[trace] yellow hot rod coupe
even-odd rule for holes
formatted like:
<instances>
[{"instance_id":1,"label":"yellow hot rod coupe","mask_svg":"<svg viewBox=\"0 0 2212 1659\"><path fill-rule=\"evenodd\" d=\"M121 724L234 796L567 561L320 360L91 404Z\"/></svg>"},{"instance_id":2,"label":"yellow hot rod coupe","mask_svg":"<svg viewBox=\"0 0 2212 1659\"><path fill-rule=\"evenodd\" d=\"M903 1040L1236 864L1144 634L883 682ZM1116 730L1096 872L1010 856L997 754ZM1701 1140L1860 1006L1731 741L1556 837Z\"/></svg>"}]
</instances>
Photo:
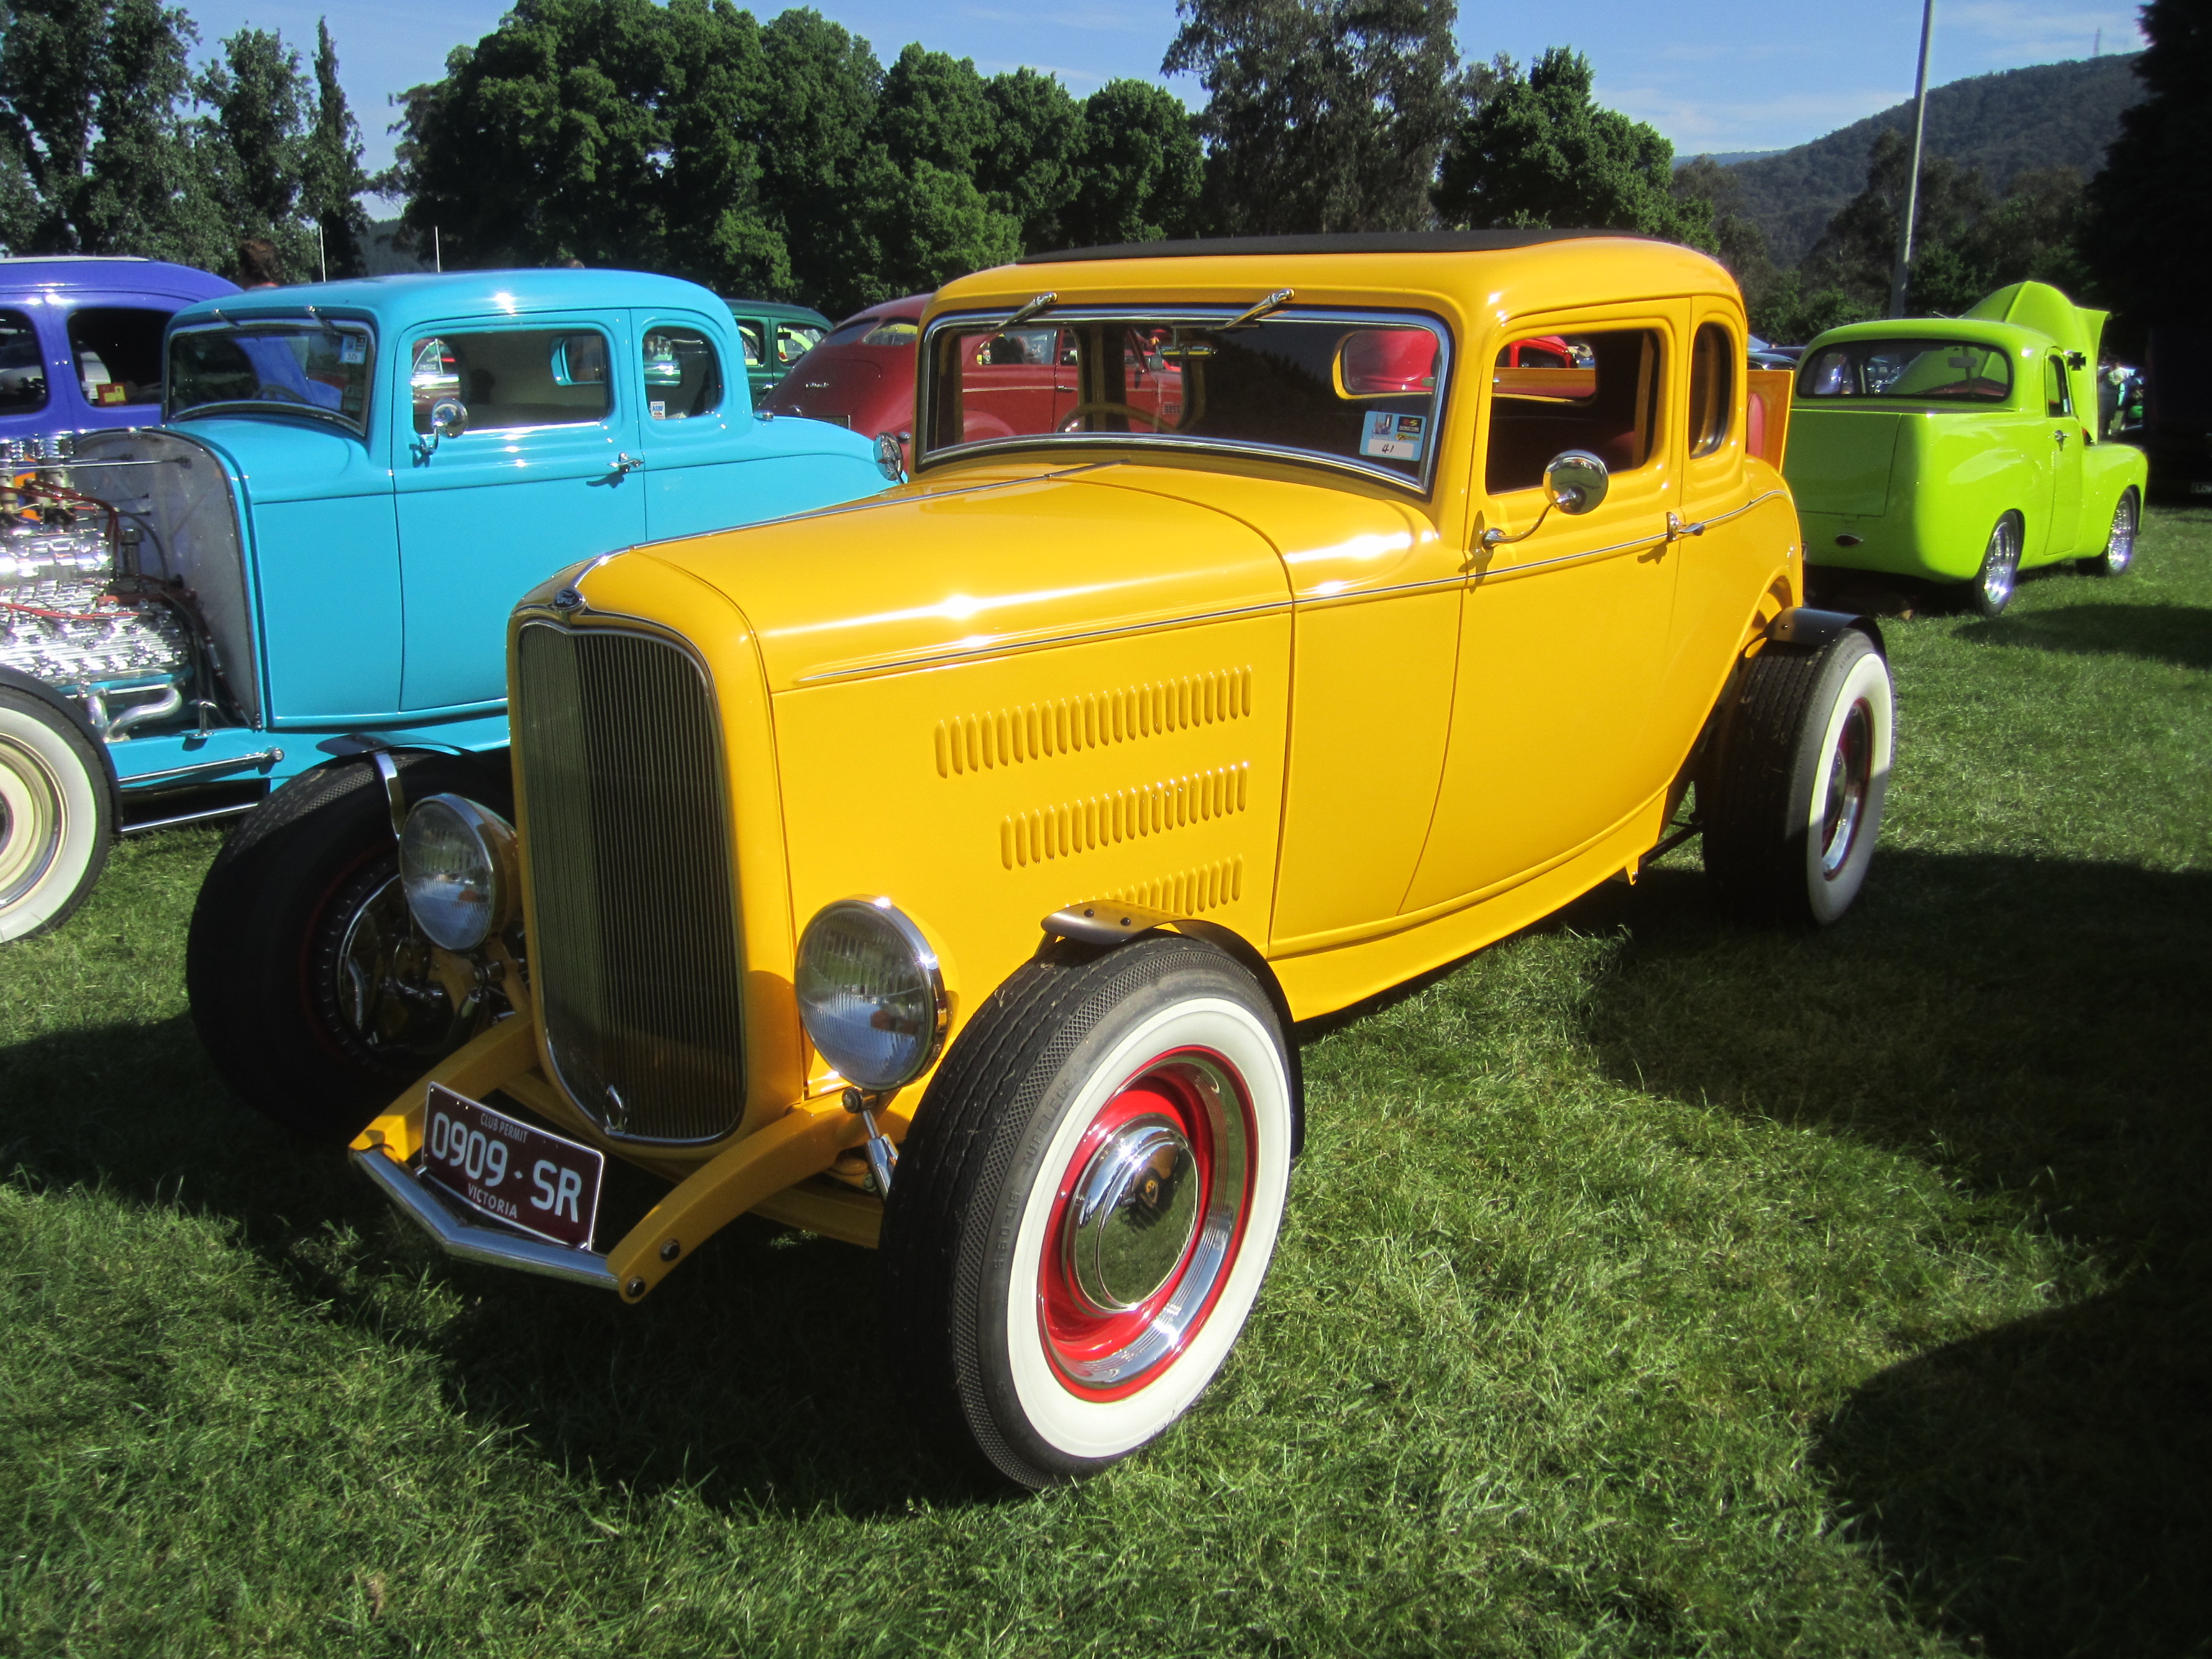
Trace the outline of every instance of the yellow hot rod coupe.
<instances>
[{"instance_id":1,"label":"yellow hot rod coupe","mask_svg":"<svg viewBox=\"0 0 2212 1659\"><path fill-rule=\"evenodd\" d=\"M1632 236L1534 231L1158 244L1055 255L965 277L939 292L922 324L911 480L866 502L744 530L644 546L562 573L521 601L509 631L517 824L452 794L404 802L400 866L415 924L481 1029L376 1116L330 1109L359 1166L450 1252L645 1297L732 1218L747 1211L881 1250L882 1317L905 1398L956 1444L1013 1481L1040 1485L1101 1468L1158 1437L1217 1375L1254 1304L1280 1228L1302 1119L1295 1023L1353 1004L1519 929L1698 830L1710 875L1747 912L1815 924L1840 915L1866 875L1892 760L1892 683L1872 623L1802 608L1799 522L1776 467L1747 448L1745 316L1735 284L1704 255ZM592 1212L607 1153L672 1183L651 1213L602 1247Z\"/></svg>"}]
</instances>

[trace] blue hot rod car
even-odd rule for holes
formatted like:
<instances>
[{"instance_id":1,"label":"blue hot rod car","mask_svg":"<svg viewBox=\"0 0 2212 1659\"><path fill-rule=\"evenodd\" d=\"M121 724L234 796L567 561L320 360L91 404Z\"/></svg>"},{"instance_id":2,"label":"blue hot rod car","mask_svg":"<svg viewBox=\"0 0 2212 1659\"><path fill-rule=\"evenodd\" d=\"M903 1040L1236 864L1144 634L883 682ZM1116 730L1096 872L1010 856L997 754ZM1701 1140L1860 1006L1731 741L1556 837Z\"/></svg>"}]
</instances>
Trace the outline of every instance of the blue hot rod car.
<instances>
[{"instance_id":1,"label":"blue hot rod car","mask_svg":"<svg viewBox=\"0 0 2212 1659\"><path fill-rule=\"evenodd\" d=\"M403 912L380 878L392 861L385 793L427 792L504 770L504 619L517 597L552 572L627 546L816 508L884 487L867 441L823 422L757 419L730 309L706 289L666 277L618 271L517 270L371 279L228 294L180 310L167 331L164 425L80 434L67 460L11 470L0 513L0 939L54 926L97 876L112 830L258 805L219 859L192 939L194 969L234 979L202 1026L221 1060L223 1018L276 1019L305 1005L323 1023L302 1038L359 1065L397 1042L410 1075L422 1026L469 996L411 978ZM308 962L310 983L252 988L257 963ZM330 830L302 863L296 849L316 837L267 831L305 816ZM284 870L257 865L252 851L275 840L295 850Z\"/></svg>"}]
</instances>

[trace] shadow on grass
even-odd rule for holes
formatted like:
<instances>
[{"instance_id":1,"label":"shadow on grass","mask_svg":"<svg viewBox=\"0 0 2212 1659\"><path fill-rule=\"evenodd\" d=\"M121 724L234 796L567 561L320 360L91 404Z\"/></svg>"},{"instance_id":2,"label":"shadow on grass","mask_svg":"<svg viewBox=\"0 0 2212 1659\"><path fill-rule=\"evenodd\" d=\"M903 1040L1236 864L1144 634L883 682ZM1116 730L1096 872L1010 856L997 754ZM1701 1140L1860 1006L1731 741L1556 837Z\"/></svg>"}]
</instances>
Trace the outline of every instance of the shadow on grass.
<instances>
[{"instance_id":1,"label":"shadow on grass","mask_svg":"<svg viewBox=\"0 0 2212 1659\"><path fill-rule=\"evenodd\" d=\"M2124 1275L2112 1292L1923 1354L1871 1380L1819 1432L1815 1459L1860 1539L1877 1550L1921 1616L1978 1650L2001 1656L2203 1654L2212 1629L2212 876L2027 858L1883 854L1856 909L1818 937L1744 932L1714 916L1696 874L1668 870L1591 895L1565 915L1570 926L1627 933L1615 970L1595 990L1589 1029L1610 1073L1638 1086L1882 1145L1918 1157L1986 1199L1995 1224L2019 1213L2094 1250Z\"/></svg>"},{"instance_id":2,"label":"shadow on grass","mask_svg":"<svg viewBox=\"0 0 2212 1659\"><path fill-rule=\"evenodd\" d=\"M308 1304L440 1358L450 1399L483 1424L504 1427L554 1463L642 1493L682 1485L718 1507L866 1515L997 1498L927 1451L897 1406L898 1378L887 1372L878 1340L872 1253L744 1218L724 1231L638 1308L583 1287L450 1261L430 1247L330 1149L295 1139L240 1104L213 1075L184 1016L154 1024L94 1027L25 1042L1 1053L0 1173L28 1188L97 1188L131 1201L170 1204L221 1218ZM618 1162L609 1168L603 1234L615 1235L665 1188ZM411 1287L423 1272L460 1298L457 1317L428 1316ZM350 1251L332 1242L331 1224L359 1236Z\"/></svg>"},{"instance_id":3,"label":"shadow on grass","mask_svg":"<svg viewBox=\"0 0 2212 1659\"><path fill-rule=\"evenodd\" d=\"M1957 637L1974 642L2085 655L2130 655L2197 670L2212 669L2212 609L2197 606L2093 604L2003 617L1970 623L1959 629Z\"/></svg>"}]
</instances>

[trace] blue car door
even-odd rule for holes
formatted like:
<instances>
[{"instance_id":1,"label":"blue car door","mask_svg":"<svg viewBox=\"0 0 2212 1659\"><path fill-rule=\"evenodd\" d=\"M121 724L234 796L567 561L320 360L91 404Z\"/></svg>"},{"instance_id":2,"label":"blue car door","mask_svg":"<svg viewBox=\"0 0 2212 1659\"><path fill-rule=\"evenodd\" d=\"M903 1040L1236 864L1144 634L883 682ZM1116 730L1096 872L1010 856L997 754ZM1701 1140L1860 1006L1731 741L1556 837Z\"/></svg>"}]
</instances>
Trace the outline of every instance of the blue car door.
<instances>
[{"instance_id":1,"label":"blue car door","mask_svg":"<svg viewBox=\"0 0 2212 1659\"><path fill-rule=\"evenodd\" d=\"M496 704L505 698L505 621L513 605L530 587L562 568L643 540L647 520L632 377L621 372L632 356L626 316L589 313L460 321L413 328L403 339L393 452L404 613L402 706L406 710L454 710Z\"/></svg>"},{"instance_id":2,"label":"blue car door","mask_svg":"<svg viewBox=\"0 0 2212 1659\"><path fill-rule=\"evenodd\" d=\"M641 422L647 537L654 540L698 533L746 522L762 514L747 504L741 468L754 420L744 360L731 349L727 333L696 314L636 311L629 316L638 348L629 369L645 415Z\"/></svg>"}]
</instances>

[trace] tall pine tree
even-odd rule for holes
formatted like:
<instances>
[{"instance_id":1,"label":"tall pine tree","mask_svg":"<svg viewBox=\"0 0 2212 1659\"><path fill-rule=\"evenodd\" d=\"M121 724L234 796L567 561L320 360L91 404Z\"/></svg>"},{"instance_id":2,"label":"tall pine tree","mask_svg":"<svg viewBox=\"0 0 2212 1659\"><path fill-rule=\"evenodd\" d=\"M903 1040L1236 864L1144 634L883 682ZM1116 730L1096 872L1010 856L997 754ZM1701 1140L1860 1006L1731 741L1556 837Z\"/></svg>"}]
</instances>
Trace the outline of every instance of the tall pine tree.
<instances>
[{"instance_id":1,"label":"tall pine tree","mask_svg":"<svg viewBox=\"0 0 2212 1659\"><path fill-rule=\"evenodd\" d=\"M2087 222L2081 248L2131 329L2202 319L2205 273L2212 265L2212 9L2202 0L2151 0L2142 10L2142 27L2150 43L2134 66L2148 95L2124 113L2120 135L2108 149L2106 165L2087 186Z\"/></svg>"}]
</instances>

